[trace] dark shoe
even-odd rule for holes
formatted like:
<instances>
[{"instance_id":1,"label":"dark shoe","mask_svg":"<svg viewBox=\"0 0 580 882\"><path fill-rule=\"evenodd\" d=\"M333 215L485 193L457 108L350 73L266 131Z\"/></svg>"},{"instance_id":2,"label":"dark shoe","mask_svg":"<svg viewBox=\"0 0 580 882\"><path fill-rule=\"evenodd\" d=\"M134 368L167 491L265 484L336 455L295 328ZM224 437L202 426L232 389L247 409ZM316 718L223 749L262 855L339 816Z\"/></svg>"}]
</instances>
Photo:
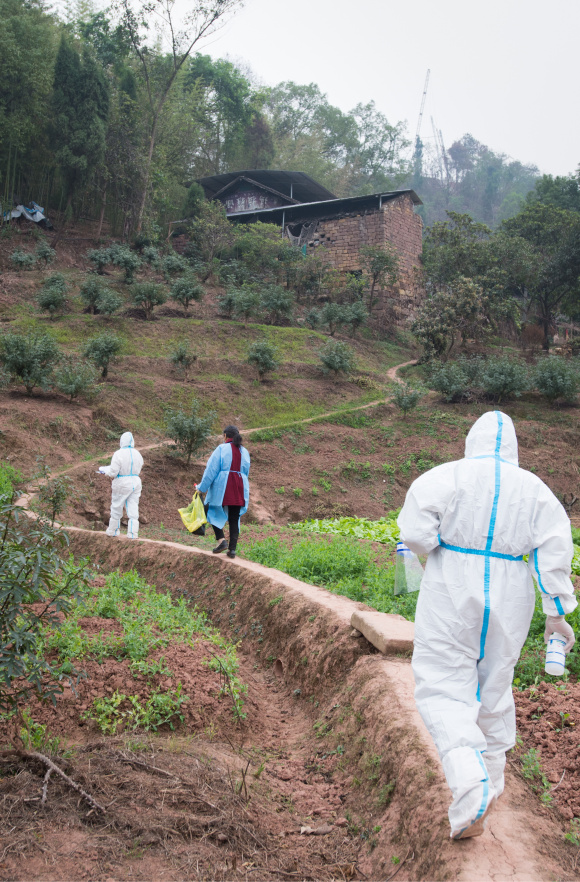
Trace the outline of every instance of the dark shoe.
<instances>
[{"instance_id":1,"label":"dark shoe","mask_svg":"<svg viewBox=\"0 0 580 882\"><path fill-rule=\"evenodd\" d=\"M223 539L213 550L213 554L218 554L223 552L227 550L228 546L227 540Z\"/></svg>"},{"instance_id":2,"label":"dark shoe","mask_svg":"<svg viewBox=\"0 0 580 882\"><path fill-rule=\"evenodd\" d=\"M233 559L236 557L236 553L235 550L228 550L227 553L227 557Z\"/></svg>"}]
</instances>

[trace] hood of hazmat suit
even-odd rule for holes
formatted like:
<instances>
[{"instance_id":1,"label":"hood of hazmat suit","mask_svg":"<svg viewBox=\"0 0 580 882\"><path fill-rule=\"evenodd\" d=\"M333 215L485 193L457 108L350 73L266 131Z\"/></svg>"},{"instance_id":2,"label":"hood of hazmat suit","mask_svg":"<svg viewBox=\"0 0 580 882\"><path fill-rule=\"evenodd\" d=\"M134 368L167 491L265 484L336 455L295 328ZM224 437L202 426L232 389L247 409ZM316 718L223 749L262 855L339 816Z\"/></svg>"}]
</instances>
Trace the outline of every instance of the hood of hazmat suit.
<instances>
[{"instance_id":1,"label":"hood of hazmat suit","mask_svg":"<svg viewBox=\"0 0 580 882\"><path fill-rule=\"evenodd\" d=\"M142 482L139 476L143 466L143 459L139 451L135 449L133 436L131 432L124 432L120 439L120 449L114 453L110 465L103 469L103 473L112 478L112 495L110 519L106 534L115 536L119 535L123 508L127 509L128 527L127 535L131 538L137 538L139 529L139 500L142 489Z\"/></svg>"},{"instance_id":2,"label":"hood of hazmat suit","mask_svg":"<svg viewBox=\"0 0 580 882\"><path fill-rule=\"evenodd\" d=\"M438 749L454 799L449 812L452 837L460 838L481 833L483 819L504 787L505 752L515 744L515 713L511 688L514 668L528 632L534 606L534 579L540 591L545 614L562 615L577 607L569 574L573 549L569 519L557 498L537 476L518 467L517 439L512 419L500 411L484 413L475 423L466 438L465 459L440 465L419 477L411 486L398 519L402 539L416 554L429 554L417 606L413 663L417 706Z\"/></svg>"}]
</instances>

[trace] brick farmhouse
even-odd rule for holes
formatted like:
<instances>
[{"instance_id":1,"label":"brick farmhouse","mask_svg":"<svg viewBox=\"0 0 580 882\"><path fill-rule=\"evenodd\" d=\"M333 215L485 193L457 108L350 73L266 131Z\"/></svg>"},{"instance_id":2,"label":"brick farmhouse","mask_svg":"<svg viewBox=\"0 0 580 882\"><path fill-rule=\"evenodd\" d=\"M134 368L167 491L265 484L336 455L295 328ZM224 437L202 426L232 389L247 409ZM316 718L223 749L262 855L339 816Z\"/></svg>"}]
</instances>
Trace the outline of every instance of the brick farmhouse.
<instances>
[{"instance_id":1,"label":"brick farmhouse","mask_svg":"<svg viewBox=\"0 0 580 882\"><path fill-rule=\"evenodd\" d=\"M228 173L199 179L207 198L221 201L231 222L251 223L258 221L276 224L286 236L306 253L324 246L327 261L343 272L355 272L361 269L359 251L362 244L379 246L391 243L399 257L399 278L394 288L381 290L373 313L375 322L380 325L394 321L401 323L410 317L422 298L423 292L417 281L415 270L420 264L422 245L422 221L413 209L422 203L414 191L409 189L340 199L304 173L268 170L253 170Z\"/></svg>"}]
</instances>

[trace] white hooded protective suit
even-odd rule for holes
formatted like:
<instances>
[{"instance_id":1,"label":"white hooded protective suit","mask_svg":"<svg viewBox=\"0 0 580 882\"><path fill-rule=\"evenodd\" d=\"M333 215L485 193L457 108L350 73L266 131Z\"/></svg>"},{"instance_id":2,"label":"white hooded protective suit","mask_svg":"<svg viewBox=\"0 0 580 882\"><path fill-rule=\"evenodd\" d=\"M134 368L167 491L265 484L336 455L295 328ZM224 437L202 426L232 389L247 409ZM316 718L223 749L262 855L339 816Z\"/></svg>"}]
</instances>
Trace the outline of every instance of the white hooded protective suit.
<instances>
[{"instance_id":1,"label":"white hooded protective suit","mask_svg":"<svg viewBox=\"0 0 580 882\"><path fill-rule=\"evenodd\" d=\"M109 523L106 533L111 536L119 535L121 518L124 506L126 508L128 520L127 536L131 538L137 538L139 530L139 500L142 488L140 473L143 466L143 459L140 453L134 447L134 441L132 433L126 432L120 437L120 449L114 453L110 465L99 469L105 474L112 478L112 497Z\"/></svg>"},{"instance_id":2,"label":"white hooded protective suit","mask_svg":"<svg viewBox=\"0 0 580 882\"><path fill-rule=\"evenodd\" d=\"M398 520L402 539L416 554L429 554L417 605L413 662L416 704L438 750L454 799L449 811L452 835L458 838L484 817L504 787L505 752L515 744L515 713L512 691L513 671L529 629L534 606L532 572L540 590L546 614L559 615L571 612L577 605L569 576L573 550L569 518L555 496L538 477L518 467L517 439L511 418L499 411L486 413L475 422L467 437L465 458L433 468L413 482ZM529 553L528 565L521 559Z\"/></svg>"}]
</instances>

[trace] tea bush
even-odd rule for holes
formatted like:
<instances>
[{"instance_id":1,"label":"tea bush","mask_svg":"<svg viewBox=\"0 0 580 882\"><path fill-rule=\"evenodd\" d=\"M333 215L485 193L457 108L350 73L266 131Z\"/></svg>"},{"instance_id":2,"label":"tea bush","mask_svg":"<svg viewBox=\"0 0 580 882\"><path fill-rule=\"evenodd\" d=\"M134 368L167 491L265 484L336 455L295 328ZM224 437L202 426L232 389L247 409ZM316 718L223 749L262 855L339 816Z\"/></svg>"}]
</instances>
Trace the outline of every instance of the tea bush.
<instances>
[{"instance_id":1,"label":"tea bush","mask_svg":"<svg viewBox=\"0 0 580 882\"><path fill-rule=\"evenodd\" d=\"M54 339L48 334L38 335L32 334L24 335L16 333L6 333L1 340L0 361L11 380L17 380L24 385L28 394L32 394L34 388L49 389L52 380L53 370L60 357L60 351Z\"/></svg>"},{"instance_id":2,"label":"tea bush","mask_svg":"<svg viewBox=\"0 0 580 882\"><path fill-rule=\"evenodd\" d=\"M37 301L40 308L50 313L51 320L55 317L56 313L65 311L66 301L67 286L65 278L61 273L55 273L45 279L41 289L37 296Z\"/></svg>"},{"instance_id":3,"label":"tea bush","mask_svg":"<svg viewBox=\"0 0 580 882\"><path fill-rule=\"evenodd\" d=\"M181 375L187 378L190 369L197 359L196 355L192 353L187 342L181 342L170 355L169 358L171 364Z\"/></svg>"},{"instance_id":4,"label":"tea bush","mask_svg":"<svg viewBox=\"0 0 580 882\"><path fill-rule=\"evenodd\" d=\"M84 357L90 360L97 367L101 370L101 378L106 379L110 363L115 360L121 349L122 344L120 339L117 335L107 332L103 332L90 339L83 350Z\"/></svg>"},{"instance_id":5,"label":"tea bush","mask_svg":"<svg viewBox=\"0 0 580 882\"><path fill-rule=\"evenodd\" d=\"M68 537L62 532L52 529L44 519L31 522L12 504L2 504L0 510L0 641L0 713L11 714L23 708L34 694L41 699L56 702L56 697L63 692L63 681L69 682L77 673L70 663L64 671L61 663L45 653L41 636L45 627L50 627L56 634L62 626L62 619L69 616L87 581L86 560L76 565L64 557L68 544Z\"/></svg>"},{"instance_id":6,"label":"tea bush","mask_svg":"<svg viewBox=\"0 0 580 882\"><path fill-rule=\"evenodd\" d=\"M538 361L532 373L533 383L542 396L546 398L553 405L558 399L568 402L573 402L580 387L580 366L575 362L556 356L551 356Z\"/></svg>"},{"instance_id":7,"label":"tea bush","mask_svg":"<svg viewBox=\"0 0 580 882\"><path fill-rule=\"evenodd\" d=\"M33 253L25 251L21 249L17 249L10 255L10 259L13 265L18 269L31 269L36 263L36 257Z\"/></svg>"},{"instance_id":8,"label":"tea bush","mask_svg":"<svg viewBox=\"0 0 580 882\"><path fill-rule=\"evenodd\" d=\"M410 411L416 407L421 397L421 392L405 383L397 383L394 388L391 398L392 402L402 411L405 417Z\"/></svg>"},{"instance_id":9,"label":"tea bush","mask_svg":"<svg viewBox=\"0 0 580 882\"><path fill-rule=\"evenodd\" d=\"M276 370L280 364L275 347L263 339L255 341L248 350L247 362L257 368L260 382L268 372Z\"/></svg>"},{"instance_id":10,"label":"tea bush","mask_svg":"<svg viewBox=\"0 0 580 882\"><path fill-rule=\"evenodd\" d=\"M483 364L481 374L481 386L484 394L499 404L503 401L515 397L520 397L522 393L528 389L530 384L528 368L525 363L509 358L502 357L498 358L490 358Z\"/></svg>"},{"instance_id":11,"label":"tea bush","mask_svg":"<svg viewBox=\"0 0 580 882\"><path fill-rule=\"evenodd\" d=\"M187 315L190 303L201 301L204 295L204 289L197 277L194 273L188 273L175 281L172 286L170 295L171 299L183 306L185 314Z\"/></svg>"},{"instance_id":12,"label":"tea bush","mask_svg":"<svg viewBox=\"0 0 580 882\"><path fill-rule=\"evenodd\" d=\"M335 378L341 372L347 375L351 373L355 367L354 353L347 345L339 341L331 341L330 339L319 353L319 357L322 363L322 368L324 373L334 372Z\"/></svg>"},{"instance_id":13,"label":"tea bush","mask_svg":"<svg viewBox=\"0 0 580 882\"><path fill-rule=\"evenodd\" d=\"M81 360L73 356L65 356L54 372L54 381L57 389L63 394L68 396L71 402L81 395L86 395L93 391L98 377L98 373L94 365L89 361Z\"/></svg>"},{"instance_id":14,"label":"tea bush","mask_svg":"<svg viewBox=\"0 0 580 882\"><path fill-rule=\"evenodd\" d=\"M154 307L165 303L167 299L167 292L163 286L152 282L142 282L133 286L131 292L131 300L135 306L140 307L144 310L146 319L150 321L153 317Z\"/></svg>"}]
</instances>

